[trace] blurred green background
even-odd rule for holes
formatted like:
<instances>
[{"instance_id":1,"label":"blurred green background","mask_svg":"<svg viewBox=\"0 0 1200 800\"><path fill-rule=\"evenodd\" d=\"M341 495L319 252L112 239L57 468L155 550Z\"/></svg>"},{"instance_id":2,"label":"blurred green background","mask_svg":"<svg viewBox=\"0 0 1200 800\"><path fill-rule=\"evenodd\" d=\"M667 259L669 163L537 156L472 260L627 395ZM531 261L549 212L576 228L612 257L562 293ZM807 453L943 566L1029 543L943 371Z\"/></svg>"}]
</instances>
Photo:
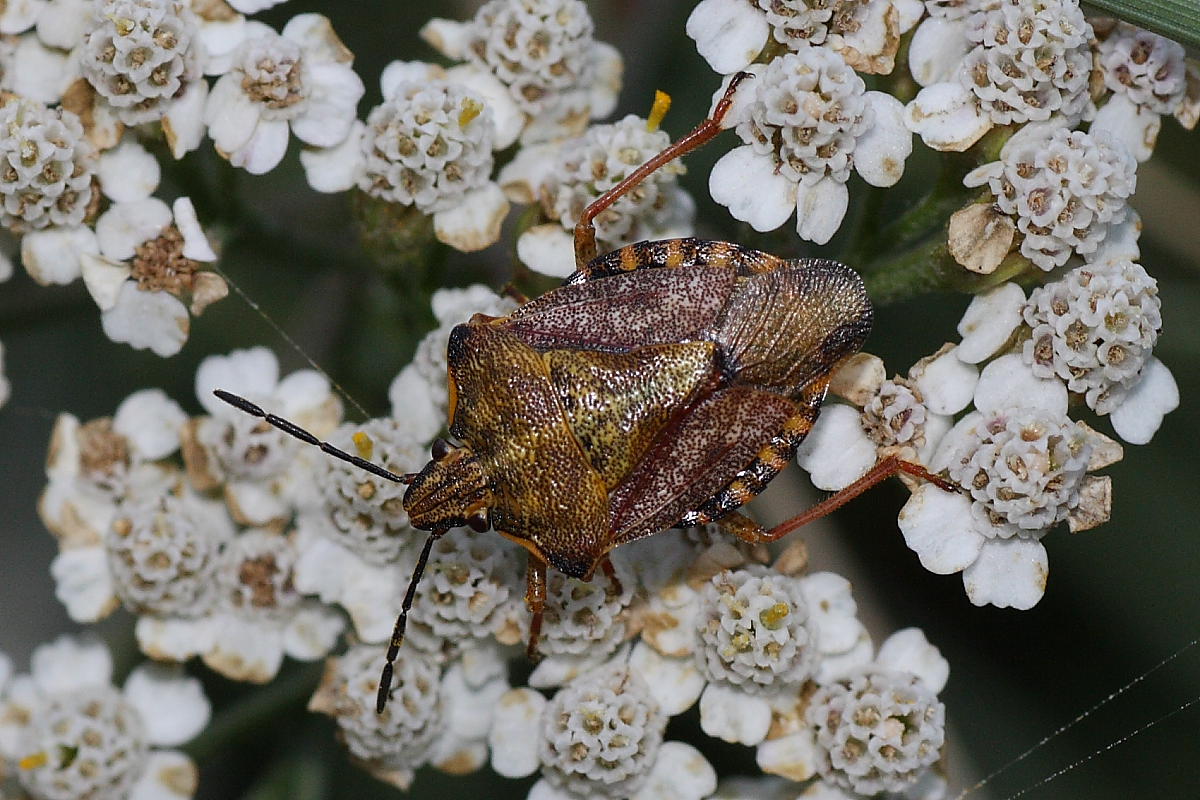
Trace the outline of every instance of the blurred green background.
<instances>
[{"instance_id":1,"label":"blurred green background","mask_svg":"<svg viewBox=\"0 0 1200 800\"><path fill-rule=\"evenodd\" d=\"M952 730L951 766L955 790L1006 762L1114 690L1195 639L1200 618L1200 551L1198 525L1200 382L1200 244L1200 139L1165 119L1156 157L1141 167L1135 205L1144 217L1143 263L1160 284L1165 329L1156 353L1175 373L1183 400L1149 446L1127 448L1125 460L1112 468L1116 505L1111 523L1085 534L1057 531L1046 540L1052 568L1047 596L1026 613L970 606L958 578L925 573L899 536L894 519L905 495L899 486L880 487L810 533L816 568L836 568L852 577L862 613L880 640L893 628L920 625L952 665L944 697ZM287 372L306 365L244 301L234 295L204 313L182 353L169 361L107 341L83 286L38 288L21 271L0 289L0 338L14 395L0 414L3 540L0 558L0 646L24 671L34 645L75 627L54 598L48 566L57 548L34 513L51 423L61 410L85 419L111 414L121 399L138 389L156 385L197 414L191 379L202 357L260 343L273 348ZM254 225L228 239L221 264L233 280L374 415L387 412L386 385L410 356L412 344L430 318L379 278L357 241L348 197L319 195L308 189L293 152L272 174L258 178L230 170L205 147L169 174L164 191L192 193L205 221L248 214ZM279 706L269 725L231 736L202 755L201 798L334 798L398 796L346 763L328 721L303 712L297 698L317 678L314 666L289 664L272 690L233 685L197 668L218 709L248 702ZM677 136L701 118L718 83L683 31L692 2L684 0L591 0L598 38L615 44L625 57L626 77L618 113L646 113L656 87L671 93L675 103L663 126ZM1200 797L1200 708L1193 707L1025 796L1032 798ZM974 795L1006 798L1200 695L1200 648L1194 648ZM379 101L378 74L387 61L436 58L415 34L429 16L469 17L477 2L384 2L293 0L259 17L278 27L301 10L325 12L352 51L368 91L360 112ZM954 336L965 296L928 296L881 309L869 349L900 370ZM724 139L692 157L684 180L699 204L698 235L749 242L789 255L797 245L787 225L776 237L751 237L708 199L706 172L733 139ZM487 771L458 779L423 769L409 795L416 797L524 797L530 783L501 780ZM439 257L430 279L439 286L484 279L499 287L511 269L510 245L502 243L479 255ZM672 722L669 736L687 737L708 755L722 775L754 771L753 751L699 738L694 711ZM932 180L933 154L917 152L886 207L899 208ZM96 628L117 650L121 675L138 660L127 613L120 612ZM805 501L783 485L757 504L765 520L794 513ZM797 473L785 478L800 487L807 481ZM811 251L836 257L835 247Z\"/></svg>"}]
</instances>

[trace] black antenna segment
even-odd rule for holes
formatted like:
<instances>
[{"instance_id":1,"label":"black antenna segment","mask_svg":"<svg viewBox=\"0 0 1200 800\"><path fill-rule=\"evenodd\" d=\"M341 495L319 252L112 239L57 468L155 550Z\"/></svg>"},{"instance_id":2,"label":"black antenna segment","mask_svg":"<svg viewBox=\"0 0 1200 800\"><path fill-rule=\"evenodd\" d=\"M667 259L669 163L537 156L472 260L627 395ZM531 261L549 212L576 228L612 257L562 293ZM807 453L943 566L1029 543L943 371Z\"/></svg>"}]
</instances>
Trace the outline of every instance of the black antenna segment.
<instances>
[{"instance_id":1,"label":"black antenna segment","mask_svg":"<svg viewBox=\"0 0 1200 800\"><path fill-rule=\"evenodd\" d=\"M264 411L261 407L244 398L218 388L214 393L218 398L248 414L262 419L276 428L310 445L317 447L327 454L354 465L384 479L403 484L410 484L417 475L413 473L397 474L360 457L346 452L318 438L314 435L286 419Z\"/></svg>"}]
</instances>

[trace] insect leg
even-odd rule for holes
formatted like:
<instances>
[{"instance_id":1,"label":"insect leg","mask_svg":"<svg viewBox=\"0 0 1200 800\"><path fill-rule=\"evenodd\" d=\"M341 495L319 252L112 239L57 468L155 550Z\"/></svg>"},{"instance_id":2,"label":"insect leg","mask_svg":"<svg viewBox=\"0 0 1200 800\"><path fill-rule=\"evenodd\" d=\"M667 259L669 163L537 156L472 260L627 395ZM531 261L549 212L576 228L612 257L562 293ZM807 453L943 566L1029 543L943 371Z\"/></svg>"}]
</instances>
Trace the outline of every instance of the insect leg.
<instances>
[{"instance_id":1,"label":"insect leg","mask_svg":"<svg viewBox=\"0 0 1200 800\"><path fill-rule=\"evenodd\" d=\"M600 563L601 568L606 578L610 581L614 595L619 595L623 593L623 587L609 556L604 556Z\"/></svg>"},{"instance_id":2,"label":"insect leg","mask_svg":"<svg viewBox=\"0 0 1200 800\"><path fill-rule=\"evenodd\" d=\"M931 472L919 464L902 460L894 456L890 456L881 460L864 475L832 496L790 519L763 533L763 538L756 540L762 542L772 542L808 523L825 516L882 481L902 472L931 482L946 491L956 492L961 491L961 487Z\"/></svg>"},{"instance_id":3,"label":"insect leg","mask_svg":"<svg viewBox=\"0 0 1200 800\"><path fill-rule=\"evenodd\" d=\"M574 236L577 269L581 270L598 254L595 239L594 219L621 197L658 169L676 158L700 147L722 131L721 122L731 106L737 86L751 74L743 72L735 75L725 93L714 109L712 116L706 119L690 132L644 163L633 172L590 204L583 212L576 226Z\"/></svg>"},{"instance_id":4,"label":"insect leg","mask_svg":"<svg viewBox=\"0 0 1200 800\"><path fill-rule=\"evenodd\" d=\"M547 590L546 581L547 564L530 554L528 561L527 572L527 591L525 599L527 607L531 613L529 639L527 647L527 655L531 662L538 662L541 658L538 648Z\"/></svg>"},{"instance_id":5,"label":"insect leg","mask_svg":"<svg viewBox=\"0 0 1200 800\"><path fill-rule=\"evenodd\" d=\"M393 677L393 665L404 638L408 614L414 601L415 593L429 558L433 544L445 531L434 530L427 538L415 567L393 630L379 684L376 707L377 713L382 714L389 698Z\"/></svg>"},{"instance_id":6,"label":"insect leg","mask_svg":"<svg viewBox=\"0 0 1200 800\"><path fill-rule=\"evenodd\" d=\"M306 443L317 447L326 453L356 466L382 478L398 483L409 484L417 475L410 473L399 475L358 456L353 455L319 439L314 435L288 420L266 412L259 406L244 398L226 391L218 389L213 392L218 398L246 413L259 418L280 430Z\"/></svg>"}]
</instances>

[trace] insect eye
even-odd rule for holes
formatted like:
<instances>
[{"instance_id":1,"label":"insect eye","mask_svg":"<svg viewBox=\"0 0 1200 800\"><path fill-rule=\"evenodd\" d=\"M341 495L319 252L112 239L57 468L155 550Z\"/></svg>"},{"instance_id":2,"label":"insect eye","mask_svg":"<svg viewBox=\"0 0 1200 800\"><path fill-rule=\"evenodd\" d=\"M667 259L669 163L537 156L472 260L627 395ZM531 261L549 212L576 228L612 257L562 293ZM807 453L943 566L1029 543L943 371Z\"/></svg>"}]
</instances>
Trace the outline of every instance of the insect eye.
<instances>
[{"instance_id":1,"label":"insect eye","mask_svg":"<svg viewBox=\"0 0 1200 800\"><path fill-rule=\"evenodd\" d=\"M486 509L481 509L474 513L467 518L467 524L474 531L482 533L487 531L490 526Z\"/></svg>"},{"instance_id":2,"label":"insect eye","mask_svg":"<svg viewBox=\"0 0 1200 800\"><path fill-rule=\"evenodd\" d=\"M446 456L454 447L445 439L439 438L432 443L431 449L431 453L434 460L440 460Z\"/></svg>"}]
</instances>

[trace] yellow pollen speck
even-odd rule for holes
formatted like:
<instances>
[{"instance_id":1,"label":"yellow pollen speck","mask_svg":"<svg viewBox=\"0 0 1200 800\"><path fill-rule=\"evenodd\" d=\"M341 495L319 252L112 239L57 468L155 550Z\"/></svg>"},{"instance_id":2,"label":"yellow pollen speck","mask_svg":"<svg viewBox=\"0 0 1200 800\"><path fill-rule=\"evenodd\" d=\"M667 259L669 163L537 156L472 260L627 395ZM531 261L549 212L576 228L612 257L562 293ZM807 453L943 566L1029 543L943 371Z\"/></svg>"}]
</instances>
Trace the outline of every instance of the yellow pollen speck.
<instances>
[{"instance_id":1,"label":"yellow pollen speck","mask_svg":"<svg viewBox=\"0 0 1200 800\"><path fill-rule=\"evenodd\" d=\"M788 616L790 609L786 603L779 602L761 613L760 620L766 628L772 630L777 629L783 624L783 620Z\"/></svg>"},{"instance_id":2,"label":"yellow pollen speck","mask_svg":"<svg viewBox=\"0 0 1200 800\"><path fill-rule=\"evenodd\" d=\"M35 769L46 765L48 761L47 754L43 751L22 758L19 762L19 768L24 770Z\"/></svg>"},{"instance_id":3,"label":"yellow pollen speck","mask_svg":"<svg viewBox=\"0 0 1200 800\"><path fill-rule=\"evenodd\" d=\"M660 90L656 90L652 107L647 119L647 130L652 132L657 131L671 104L671 99L670 95Z\"/></svg>"},{"instance_id":4,"label":"yellow pollen speck","mask_svg":"<svg viewBox=\"0 0 1200 800\"><path fill-rule=\"evenodd\" d=\"M373 452L373 442L369 435L362 431L359 431L353 434L352 439L356 447L357 452L360 457L366 460L371 460Z\"/></svg>"},{"instance_id":5,"label":"yellow pollen speck","mask_svg":"<svg viewBox=\"0 0 1200 800\"><path fill-rule=\"evenodd\" d=\"M464 128L482 113L483 109L483 105L479 102L471 98L464 98L458 120L459 128Z\"/></svg>"}]
</instances>

